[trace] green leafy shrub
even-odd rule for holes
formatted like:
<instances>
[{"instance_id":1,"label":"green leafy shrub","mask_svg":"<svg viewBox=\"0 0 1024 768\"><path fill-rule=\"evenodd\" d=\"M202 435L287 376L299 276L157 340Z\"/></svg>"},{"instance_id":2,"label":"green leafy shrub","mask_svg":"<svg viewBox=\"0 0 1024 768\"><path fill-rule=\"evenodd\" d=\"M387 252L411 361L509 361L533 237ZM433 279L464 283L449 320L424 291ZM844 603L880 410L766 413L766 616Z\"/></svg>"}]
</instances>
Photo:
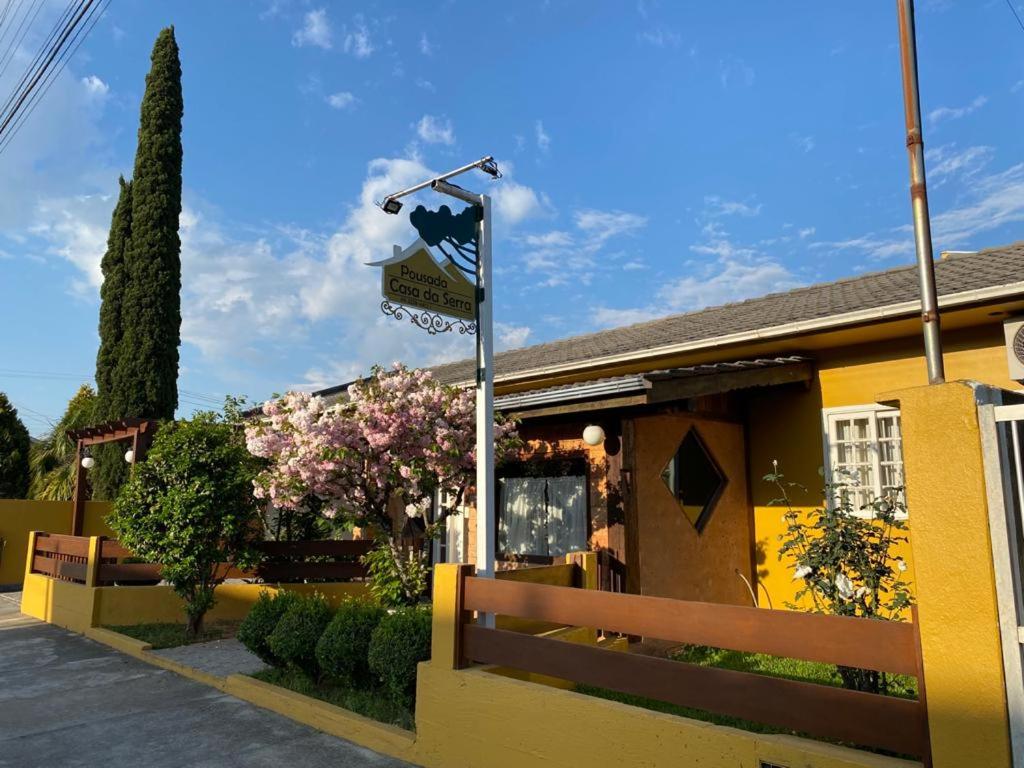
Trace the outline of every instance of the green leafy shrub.
<instances>
[{"instance_id":1,"label":"green leafy shrub","mask_svg":"<svg viewBox=\"0 0 1024 768\"><path fill-rule=\"evenodd\" d=\"M371 637L368 655L369 666L372 673L377 676L387 691L397 700L408 702L414 698L417 664L430 658L431 638L431 614L428 608L406 607L399 609L383 618Z\"/></svg>"},{"instance_id":2,"label":"green leafy shrub","mask_svg":"<svg viewBox=\"0 0 1024 768\"><path fill-rule=\"evenodd\" d=\"M331 620L331 612L325 599L319 593L307 596L297 596L292 604L286 610L269 636L268 645L272 654L285 663L302 670L315 679L318 675L316 652L317 643Z\"/></svg>"},{"instance_id":3,"label":"green leafy shrub","mask_svg":"<svg viewBox=\"0 0 1024 768\"><path fill-rule=\"evenodd\" d=\"M323 673L345 685L362 686L371 680L368 658L371 635L386 615L385 609L376 603L360 599L351 599L343 602L316 645L316 658Z\"/></svg>"},{"instance_id":4,"label":"green leafy shrub","mask_svg":"<svg viewBox=\"0 0 1024 768\"><path fill-rule=\"evenodd\" d=\"M391 608L415 604L426 589L429 581L430 569L425 559L419 556L419 551L403 551L401 547L392 548L391 544L385 539L380 539L372 550L362 557L362 563L366 565L370 579L370 592L381 605Z\"/></svg>"},{"instance_id":5,"label":"green leafy shrub","mask_svg":"<svg viewBox=\"0 0 1024 768\"><path fill-rule=\"evenodd\" d=\"M144 461L133 465L128 482L123 486L107 521L123 545L148 562L162 564L161 575L185 603L189 638L199 634L205 614L214 604L214 590L224 577L224 561L244 569L256 564L260 556L254 545L259 534L260 508L253 494L253 482L261 462L248 452L242 433L237 427L230 409L222 416L212 413L196 413L190 420L162 424Z\"/></svg>"},{"instance_id":6,"label":"green leafy shrub","mask_svg":"<svg viewBox=\"0 0 1024 768\"><path fill-rule=\"evenodd\" d=\"M273 594L266 590L262 590L258 599L238 628L237 639L264 662L274 666L282 666L283 662L270 649L269 638L285 613L298 599L296 593L283 590Z\"/></svg>"}]
</instances>

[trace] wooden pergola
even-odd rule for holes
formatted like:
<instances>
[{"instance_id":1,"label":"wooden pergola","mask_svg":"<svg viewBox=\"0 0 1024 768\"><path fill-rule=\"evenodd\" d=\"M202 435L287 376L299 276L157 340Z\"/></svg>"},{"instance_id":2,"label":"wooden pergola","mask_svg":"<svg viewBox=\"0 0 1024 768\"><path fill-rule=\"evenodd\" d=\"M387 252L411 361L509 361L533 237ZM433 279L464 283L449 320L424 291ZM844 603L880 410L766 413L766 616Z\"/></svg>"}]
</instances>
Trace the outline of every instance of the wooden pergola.
<instances>
[{"instance_id":1,"label":"wooden pergola","mask_svg":"<svg viewBox=\"0 0 1024 768\"><path fill-rule=\"evenodd\" d=\"M75 465L76 469L72 515L71 534L77 536L81 535L83 526L86 490L85 474L88 470L81 465L85 449L91 446L115 442L131 441L132 464L143 458L150 444L157 424L156 420L140 418L128 418L67 431L67 437L76 443Z\"/></svg>"}]
</instances>

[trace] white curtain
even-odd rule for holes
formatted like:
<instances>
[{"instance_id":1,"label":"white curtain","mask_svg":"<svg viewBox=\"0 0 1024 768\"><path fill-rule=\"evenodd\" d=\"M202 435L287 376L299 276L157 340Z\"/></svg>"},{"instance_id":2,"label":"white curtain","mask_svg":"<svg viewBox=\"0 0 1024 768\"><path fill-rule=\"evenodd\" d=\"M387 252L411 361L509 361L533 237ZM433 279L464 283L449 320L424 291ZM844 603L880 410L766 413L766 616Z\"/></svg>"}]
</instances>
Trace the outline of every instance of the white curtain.
<instances>
[{"instance_id":1,"label":"white curtain","mask_svg":"<svg viewBox=\"0 0 1024 768\"><path fill-rule=\"evenodd\" d=\"M499 548L506 553L519 554L547 554L547 542L545 496L546 480L542 478L505 478L500 481L499 514Z\"/></svg>"},{"instance_id":2,"label":"white curtain","mask_svg":"<svg viewBox=\"0 0 1024 768\"><path fill-rule=\"evenodd\" d=\"M547 539L547 555L558 556L576 550L586 549L587 532L586 478L581 476L547 478L548 512Z\"/></svg>"}]
</instances>

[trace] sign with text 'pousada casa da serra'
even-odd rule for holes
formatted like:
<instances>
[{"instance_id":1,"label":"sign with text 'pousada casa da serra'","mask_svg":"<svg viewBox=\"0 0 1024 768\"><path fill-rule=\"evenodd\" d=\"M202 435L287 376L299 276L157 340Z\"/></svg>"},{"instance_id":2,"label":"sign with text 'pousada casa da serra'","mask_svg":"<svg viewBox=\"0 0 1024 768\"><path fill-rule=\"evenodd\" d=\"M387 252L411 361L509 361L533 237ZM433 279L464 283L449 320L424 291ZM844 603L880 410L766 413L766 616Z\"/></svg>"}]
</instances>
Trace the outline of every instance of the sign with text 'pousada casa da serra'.
<instances>
[{"instance_id":1,"label":"sign with text 'pousada casa da serra'","mask_svg":"<svg viewBox=\"0 0 1024 768\"><path fill-rule=\"evenodd\" d=\"M430 312L466 320L474 320L476 309L475 287L453 263L437 263L423 238L418 239L405 249L394 245L394 255L389 259L372 264L382 267L382 294L387 300L406 307L415 307Z\"/></svg>"}]
</instances>

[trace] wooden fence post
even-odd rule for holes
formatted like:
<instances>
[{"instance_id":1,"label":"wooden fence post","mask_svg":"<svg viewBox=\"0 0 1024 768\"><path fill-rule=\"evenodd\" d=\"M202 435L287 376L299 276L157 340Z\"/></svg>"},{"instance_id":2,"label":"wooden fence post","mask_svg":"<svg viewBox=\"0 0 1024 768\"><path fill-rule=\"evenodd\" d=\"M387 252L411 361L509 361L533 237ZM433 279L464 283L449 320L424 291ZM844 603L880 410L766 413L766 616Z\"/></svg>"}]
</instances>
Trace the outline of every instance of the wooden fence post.
<instances>
[{"instance_id":1,"label":"wooden fence post","mask_svg":"<svg viewBox=\"0 0 1024 768\"><path fill-rule=\"evenodd\" d=\"M464 584L466 577L475 575L475 568L468 564L445 563L434 566L431 656L431 663L443 668L456 669L465 667L466 663L462 649L462 627L467 619L464 603Z\"/></svg>"}]
</instances>

